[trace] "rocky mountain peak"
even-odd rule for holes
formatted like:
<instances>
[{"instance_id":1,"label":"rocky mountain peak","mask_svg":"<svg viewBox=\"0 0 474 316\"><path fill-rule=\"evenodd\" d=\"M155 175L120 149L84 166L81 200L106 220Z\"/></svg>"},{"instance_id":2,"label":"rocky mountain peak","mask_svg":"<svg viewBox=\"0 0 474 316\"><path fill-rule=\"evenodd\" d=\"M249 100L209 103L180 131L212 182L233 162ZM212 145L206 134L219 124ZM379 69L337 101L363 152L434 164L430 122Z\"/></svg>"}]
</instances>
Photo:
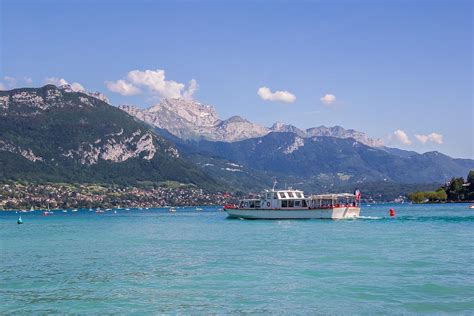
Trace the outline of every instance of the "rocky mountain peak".
<instances>
[{"instance_id":1,"label":"rocky mountain peak","mask_svg":"<svg viewBox=\"0 0 474 316\"><path fill-rule=\"evenodd\" d=\"M362 132L356 131L352 129L345 129L340 126L329 127L323 126L318 127L310 128L306 130L307 137L327 136L339 138L343 139L346 138L352 138L361 143L367 145L371 147L380 147L384 146L383 139L378 139L371 138L366 134Z\"/></svg>"},{"instance_id":2,"label":"rocky mountain peak","mask_svg":"<svg viewBox=\"0 0 474 316\"><path fill-rule=\"evenodd\" d=\"M280 121L275 122L273 125L272 125L270 129L273 131L280 131L284 129L286 125L282 122Z\"/></svg>"},{"instance_id":3,"label":"rocky mountain peak","mask_svg":"<svg viewBox=\"0 0 474 316\"><path fill-rule=\"evenodd\" d=\"M172 134L183 139L205 139L217 141L225 141L230 142L264 135L269 132L266 128L250 122L241 117L237 116L232 117L227 120L221 120L217 112L213 106L194 101L170 98L164 99L159 103L147 109L139 109L135 107L127 106L120 106L119 108L155 127L165 129Z\"/></svg>"},{"instance_id":4,"label":"rocky mountain peak","mask_svg":"<svg viewBox=\"0 0 474 316\"><path fill-rule=\"evenodd\" d=\"M289 132L294 133L301 137L306 137L306 135L305 131L302 130L293 125L288 125L281 122L275 122L270 129L274 132Z\"/></svg>"},{"instance_id":5,"label":"rocky mountain peak","mask_svg":"<svg viewBox=\"0 0 474 316\"><path fill-rule=\"evenodd\" d=\"M145 111L151 113L169 112L186 121L195 125L200 126L212 126L216 125L219 121L219 117L217 112L212 106L203 104L198 102L185 100L180 98L171 98L167 99L163 99L159 104L153 106Z\"/></svg>"},{"instance_id":6,"label":"rocky mountain peak","mask_svg":"<svg viewBox=\"0 0 474 316\"><path fill-rule=\"evenodd\" d=\"M96 96L92 96L87 93L72 91L67 87L59 88L54 85L49 84L44 86L41 88L20 88L7 91L1 91L0 100L0 109L13 111L10 113L20 113L25 116L37 115L41 111L47 110L53 108L82 107L94 107L105 103ZM69 95L75 93L74 97Z\"/></svg>"}]
</instances>

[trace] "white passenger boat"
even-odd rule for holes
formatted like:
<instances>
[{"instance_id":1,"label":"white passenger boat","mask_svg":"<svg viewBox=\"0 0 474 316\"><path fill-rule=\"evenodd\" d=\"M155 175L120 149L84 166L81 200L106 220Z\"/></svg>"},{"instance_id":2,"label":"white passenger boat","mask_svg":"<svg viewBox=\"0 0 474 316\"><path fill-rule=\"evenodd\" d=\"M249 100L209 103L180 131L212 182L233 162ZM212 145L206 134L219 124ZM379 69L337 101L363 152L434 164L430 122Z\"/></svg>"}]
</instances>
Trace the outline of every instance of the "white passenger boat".
<instances>
[{"instance_id":1,"label":"white passenger boat","mask_svg":"<svg viewBox=\"0 0 474 316\"><path fill-rule=\"evenodd\" d=\"M238 205L227 205L223 208L231 217L247 219L334 219L357 218L360 213L360 192L357 190L354 194L346 193L333 194L313 195L305 197L304 192L290 188L283 190L267 190L258 198L240 200Z\"/></svg>"}]
</instances>

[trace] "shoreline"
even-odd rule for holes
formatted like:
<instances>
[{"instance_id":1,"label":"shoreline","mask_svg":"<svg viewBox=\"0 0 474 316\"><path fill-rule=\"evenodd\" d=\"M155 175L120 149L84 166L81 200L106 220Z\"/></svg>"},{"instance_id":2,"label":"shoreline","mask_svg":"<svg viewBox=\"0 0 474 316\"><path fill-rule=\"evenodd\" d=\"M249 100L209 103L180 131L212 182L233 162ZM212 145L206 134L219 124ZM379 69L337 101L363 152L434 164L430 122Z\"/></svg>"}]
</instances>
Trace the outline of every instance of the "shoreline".
<instances>
[{"instance_id":1,"label":"shoreline","mask_svg":"<svg viewBox=\"0 0 474 316\"><path fill-rule=\"evenodd\" d=\"M422 202L416 203L418 202L413 202L411 203L415 205L422 204L455 204L453 203L460 204L473 204L474 202L474 200L470 200L466 201L452 201L434 202Z\"/></svg>"}]
</instances>

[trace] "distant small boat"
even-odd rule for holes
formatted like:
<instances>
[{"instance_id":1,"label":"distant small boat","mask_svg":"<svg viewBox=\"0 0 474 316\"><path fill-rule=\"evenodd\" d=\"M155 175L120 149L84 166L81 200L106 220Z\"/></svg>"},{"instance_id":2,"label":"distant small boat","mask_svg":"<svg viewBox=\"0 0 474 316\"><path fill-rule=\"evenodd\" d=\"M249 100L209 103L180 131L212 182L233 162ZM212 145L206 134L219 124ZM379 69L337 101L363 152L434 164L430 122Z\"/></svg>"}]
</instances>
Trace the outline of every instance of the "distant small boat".
<instances>
[{"instance_id":1,"label":"distant small boat","mask_svg":"<svg viewBox=\"0 0 474 316\"><path fill-rule=\"evenodd\" d=\"M98 209L96 211L97 214L102 213L104 213L104 210Z\"/></svg>"},{"instance_id":2,"label":"distant small boat","mask_svg":"<svg viewBox=\"0 0 474 316\"><path fill-rule=\"evenodd\" d=\"M43 216L47 216L54 213L51 211L50 212L50 208L49 205L48 203L47 210L43 211Z\"/></svg>"},{"instance_id":3,"label":"distant small boat","mask_svg":"<svg viewBox=\"0 0 474 316\"><path fill-rule=\"evenodd\" d=\"M22 220L21 216L20 216L17 221L17 224L23 224L23 220Z\"/></svg>"},{"instance_id":4,"label":"distant small boat","mask_svg":"<svg viewBox=\"0 0 474 316\"><path fill-rule=\"evenodd\" d=\"M79 211L77 210L79 209L73 209L70 211L75 212Z\"/></svg>"},{"instance_id":5,"label":"distant small boat","mask_svg":"<svg viewBox=\"0 0 474 316\"><path fill-rule=\"evenodd\" d=\"M69 211L65 210L62 210L63 213L67 213Z\"/></svg>"},{"instance_id":6,"label":"distant small boat","mask_svg":"<svg viewBox=\"0 0 474 316\"><path fill-rule=\"evenodd\" d=\"M173 212L172 213L176 212L176 207L170 207L169 212Z\"/></svg>"},{"instance_id":7,"label":"distant small boat","mask_svg":"<svg viewBox=\"0 0 474 316\"><path fill-rule=\"evenodd\" d=\"M31 206L30 211L30 212L34 212L34 210L35 210L33 206Z\"/></svg>"},{"instance_id":8,"label":"distant small boat","mask_svg":"<svg viewBox=\"0 0 474 316\"><path fill-rule=\"evenodd\" d=\"M196 211L202 211L203 209L199 207L198 208L197 206Z\"/></svg>"},{"instance_id":9,"label":"distant small boat","mask_svg":"<svg viewBox=\"0 0 474 316\"><path fill-rule=\"evenodd\" d=\"M472 205L469 206L470 209L474 209L474 204Z\"/></svg>"}]
</instances>

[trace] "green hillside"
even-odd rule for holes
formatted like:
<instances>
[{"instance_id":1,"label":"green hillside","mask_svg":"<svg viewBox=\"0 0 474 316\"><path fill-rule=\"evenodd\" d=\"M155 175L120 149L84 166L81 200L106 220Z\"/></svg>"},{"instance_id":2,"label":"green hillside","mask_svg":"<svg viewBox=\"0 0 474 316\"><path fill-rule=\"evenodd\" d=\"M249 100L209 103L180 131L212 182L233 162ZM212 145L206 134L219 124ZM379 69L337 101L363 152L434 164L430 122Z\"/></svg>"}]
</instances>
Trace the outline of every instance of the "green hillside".
<instances>
[{"instance_id":1,"label":"green hillside","mask_svg":"<svg viewBox=\"0 0 474 316\"><path fill-rule=\"evenodd\" d=\"M126 113L98 99L82 93L67 92L52 85L48 85L38 89L28 88L0 92L0 178L5 181L14 180L65 182L91 182L129 184L134 184L138 181L151 181L156 182L170 180L212 188L218 186L215 181L192 163L182 158L173 145L162 137L155 134L144 124L135 120Z\"/></svg>"}]
</instances>

